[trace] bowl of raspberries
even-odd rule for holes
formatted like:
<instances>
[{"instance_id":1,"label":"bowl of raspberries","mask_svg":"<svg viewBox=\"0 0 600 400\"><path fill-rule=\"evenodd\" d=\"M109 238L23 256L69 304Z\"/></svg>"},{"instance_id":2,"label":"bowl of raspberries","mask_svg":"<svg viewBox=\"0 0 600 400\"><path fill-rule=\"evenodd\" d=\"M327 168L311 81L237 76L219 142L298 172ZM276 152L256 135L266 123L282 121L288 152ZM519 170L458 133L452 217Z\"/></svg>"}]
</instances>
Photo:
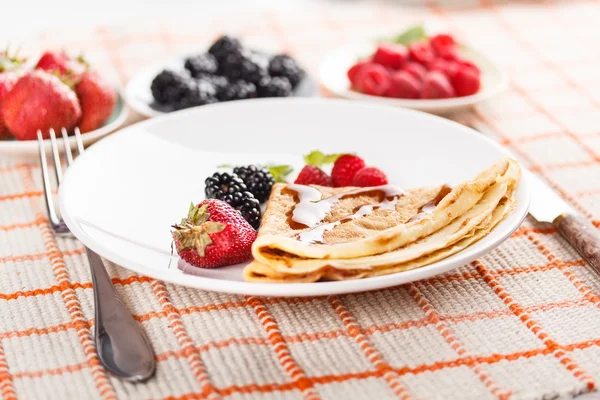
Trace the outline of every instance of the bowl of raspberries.
<instances>
[{"instance_id":1,"label":"bowl of raspberries","mask_svg":"<svg viewBox=\"0 0 600 400\"><path fill-rule=\"evenodd\" d=\"M173 58L144 70L137 74L128 84L125 92L128 103L141 114L148 117L197 106L229 101L271 97L312 96L317 90L316 86L310 79L304 70L294 58L286 54L272 54L250 48L242 44L240 40L234 37L223 35L210 45L206 51Z\"/></svg>"},{"instance_id":2,"label":"bowl of raspberries","mask_svg":"<svg viewBox=\"0 0 600 400\"><path fill-rule=\"evenodd\" d=\"M338 96L356 100L376 102L441 114L468 107L493 96L506 88L508 83L507 75L491 60L476 50L459 42L455 37L446 33L427 35L423 26L415 26L393 37L341 48L330 53L321 64L320 75L322 82L327 89Z\"/></svg>"},{"instance_id":3,"label":"bowl of raspberries","mask_svg":"<svg viewBox=\"0 0 600 400\"><path fill-rule=\"evenodd\" d=\"M63 128L69 136L78 128L82 134L82 140L87 145L119 127L127 117L127 111L123 104L116 86L97 71L93 69L83 56L74 57L63 51L47 50L39 58L28 61L7 51L0 51L0 153L20 157L29 157L38 153L37 133L39 129L44 139L48 139L52 128L59 136ZM71 146L75 146L75 137L70 137Z\"/></svg>"}]
</instances>

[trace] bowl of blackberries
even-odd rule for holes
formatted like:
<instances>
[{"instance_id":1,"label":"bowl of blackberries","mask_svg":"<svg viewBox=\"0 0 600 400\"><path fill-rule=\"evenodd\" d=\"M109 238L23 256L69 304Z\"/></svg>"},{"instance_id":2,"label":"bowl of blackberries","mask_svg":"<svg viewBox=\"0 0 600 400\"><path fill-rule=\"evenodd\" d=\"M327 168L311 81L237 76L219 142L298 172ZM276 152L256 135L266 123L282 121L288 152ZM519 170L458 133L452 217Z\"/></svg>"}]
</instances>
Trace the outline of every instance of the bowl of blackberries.
<instances>
[{"instance_id":1,"label":"bowl of blackberries","mask_svg":"<svg viewBox=\"0 0 600 400\"><path fill-rule=\"evenodd\" d=\"M270 97L311 96L317 94L317 86L294 58L286 54L269 53L244 46L239 39L225 35L215 41L206 51L174 58L141 71L128 83L125 93L129 105L141 114L150 117L187 108L228 101Z\"/></svg>"}]
</instances>

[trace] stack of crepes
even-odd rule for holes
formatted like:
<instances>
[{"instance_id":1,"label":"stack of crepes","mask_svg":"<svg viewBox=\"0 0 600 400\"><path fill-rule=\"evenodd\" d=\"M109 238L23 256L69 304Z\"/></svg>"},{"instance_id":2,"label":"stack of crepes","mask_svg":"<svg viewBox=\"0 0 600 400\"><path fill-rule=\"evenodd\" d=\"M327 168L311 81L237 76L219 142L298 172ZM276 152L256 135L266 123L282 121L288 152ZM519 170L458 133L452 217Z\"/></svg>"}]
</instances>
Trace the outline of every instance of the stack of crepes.
<instances>
[{"instance_id":1,"label":"stack of crepes","mask_svg":"<svg viewBox=\"0 0 600 400\"><path fill-rule=\"evenodd\" d=\"M503 159L480 173L472 180L451 187L443 186L402 190L390 185L367 188L346 187L338 188L284 184L275 185L266 208L257 240L253 244L254 261L244 269L244 280L255 282L313 282L321 280L344 280L377 276L413 269L432 263L456 253L483 237L508 214L514 209L516 202L514 194L520 178L520 168L514 160Z\"/></svg>"}]
</instances>

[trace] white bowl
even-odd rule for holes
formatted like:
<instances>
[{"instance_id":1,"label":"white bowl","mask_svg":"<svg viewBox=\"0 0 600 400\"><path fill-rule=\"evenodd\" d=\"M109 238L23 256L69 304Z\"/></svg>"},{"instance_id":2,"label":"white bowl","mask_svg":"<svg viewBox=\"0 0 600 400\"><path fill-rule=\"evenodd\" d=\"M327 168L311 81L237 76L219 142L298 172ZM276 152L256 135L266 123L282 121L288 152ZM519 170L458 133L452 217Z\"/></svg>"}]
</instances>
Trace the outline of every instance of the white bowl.
<instances>
[{"instance_id":1,"label":"white bowl","mask_svg":"<svg viewBox=\"0 0 600 400\"><path fill-rule=\"evenodd\" d=\"M459 53L465 58L475 63L481 69L481 88L479 92L473 95L446 99L400 99L369 95L352 90L347 74L348 69L360 59L370 56L375 50L377 46L373 41L358 44L345 46L329 52L320 64L319 77L324 87L337 96L344 98L413 109L438 114L444 114L463 109L469 107L494 96L507 88L509 80L507 74L495 63L482 53L470 47L464 46L459 46Z\"/></svg>"}]
</instances>

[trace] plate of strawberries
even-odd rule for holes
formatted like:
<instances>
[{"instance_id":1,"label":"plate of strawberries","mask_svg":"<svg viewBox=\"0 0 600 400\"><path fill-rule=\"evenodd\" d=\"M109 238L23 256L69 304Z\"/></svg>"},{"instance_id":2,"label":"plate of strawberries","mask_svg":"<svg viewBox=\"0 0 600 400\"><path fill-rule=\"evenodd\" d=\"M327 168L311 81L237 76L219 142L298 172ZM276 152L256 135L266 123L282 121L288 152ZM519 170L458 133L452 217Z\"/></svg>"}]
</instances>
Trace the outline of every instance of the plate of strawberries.
<instances>
[{"instance_id":1,"label":"plate of strawberries","mask_svg":"<svg viewBox=\"0 0 600 400\"><path fill-rule=\"evenodd\" d=\"M460 42L450 34L444 33L428 35L422 26L414 26L393 37L343 47L329 53L322 62L320 69L320 78L325 88L337 96L356 100L376 102L439 114L443 114L465 108L487 99L506 89L508 82L507 74L490 59L480 52Z\"/></svg>"},{"instance_id":2,"label":"plate of strawberries","mask_svg":"<svg viewBox=\"0 0 600 400\"><path fill-rule=\"evenodd\" d=\"M16 156L32 156L38 153L37 130L41 131L44 138L48 139L52 128L60 135L63 127L70 136L76 127L81 131L84 144L90 143L118 128L127 118L127 110L116 86L95 70L90 65L82 56L72 57L64 51L46 51L33 63L5 51L0 53L0 153ZM70 137L71 146L75 146L75 137Z\"/></svg>"}]
</instances>

